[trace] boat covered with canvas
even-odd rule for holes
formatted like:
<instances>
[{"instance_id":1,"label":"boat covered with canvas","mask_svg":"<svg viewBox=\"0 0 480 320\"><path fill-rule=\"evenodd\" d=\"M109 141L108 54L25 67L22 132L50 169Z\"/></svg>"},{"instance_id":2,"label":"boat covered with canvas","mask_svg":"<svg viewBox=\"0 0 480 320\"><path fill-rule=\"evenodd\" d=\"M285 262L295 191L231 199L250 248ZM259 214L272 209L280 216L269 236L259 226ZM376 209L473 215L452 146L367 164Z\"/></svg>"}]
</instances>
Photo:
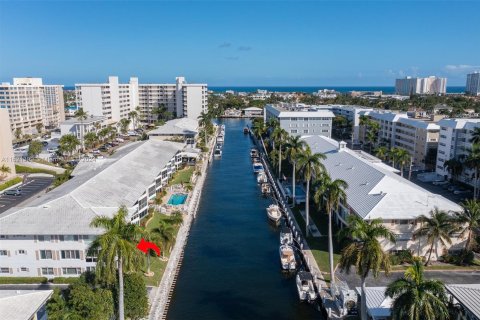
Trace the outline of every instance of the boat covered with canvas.
<instances>
[{"instance_id":1,"label":"boat covered with canvas","mask_svg":"<svg viewBox=\"0 0 480 320\"><path fill-rule=\"evenodd\" d=\"M266 208L268 219L276 224L277 224L280 222L282 215L282 214L278 205L271 204L267 209Z\"/></svg>"}]
</instances>

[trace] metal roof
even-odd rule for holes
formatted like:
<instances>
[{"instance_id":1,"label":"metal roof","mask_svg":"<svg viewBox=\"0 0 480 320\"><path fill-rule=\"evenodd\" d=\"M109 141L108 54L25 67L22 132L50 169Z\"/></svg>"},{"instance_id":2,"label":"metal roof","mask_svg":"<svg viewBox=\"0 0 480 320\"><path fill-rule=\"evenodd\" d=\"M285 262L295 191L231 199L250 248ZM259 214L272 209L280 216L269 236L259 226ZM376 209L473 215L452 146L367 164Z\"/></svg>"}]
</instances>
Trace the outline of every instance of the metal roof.
<instances>
[{"instance_id":1,"label":"metal roof","mask_svg":"<svg viewBox=\"0 0 480 320\"><path fill-rule=\"evenodd\" d=\"M53 293L53 290L0 290L0 314L2 319L15 320L22 320L31 319L47 301Z\"/></svg>"},{"instance_id":2,"label":"metal roof","mask_svg":"<svg viewBox=\"0 0 480 320\"><path fill-rule=\"evenodd\" d=\"M385 293L386 287L366 287L366 303L369 315L373 317L389 317L391 314L391 307L393 303L392 299L388 297L385 297ZM361 287L356 287L357 293L361 296L362 292Z\"/></svg>"},{"instance_id":3,"label":"metal roof","mask_svg":"<svg viewBox=\"0 0 480 320\"><path fill-rule=\"evenodd\" d=\"M446 289L462 306L470 311L476 318L476 319L480 319L480 284L456 284L454 285L445 285Z\"/></svg>"},{"instance_id":4,"label":"metal roof","mask_svg":"<svg viewBox=\"0 0 480 320\"><path fill-rule=\"evenodd\" d=\"M198 121L190 118L178 118L180 119L175 119L168 121L162 126L147 133L152 136L159 135L195 135L198 131Z\"/></svg>"}]
</instances>

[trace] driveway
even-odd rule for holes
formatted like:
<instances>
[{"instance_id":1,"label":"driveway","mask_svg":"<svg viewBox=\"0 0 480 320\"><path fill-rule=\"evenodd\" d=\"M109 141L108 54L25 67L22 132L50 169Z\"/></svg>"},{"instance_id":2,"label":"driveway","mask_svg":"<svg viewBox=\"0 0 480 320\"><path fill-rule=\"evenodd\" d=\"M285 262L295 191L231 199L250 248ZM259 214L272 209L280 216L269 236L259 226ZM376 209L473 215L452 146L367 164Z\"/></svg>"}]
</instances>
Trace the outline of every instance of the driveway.
<instances>
[{"instance_id":1,"label":"driveway","mask_svg":"<svg viewBox=\"0 0 480 320\"><path fill-rule=\"evenodd\" d=\"M16 188L22 189L22 194L19 196L13 196L2 194L0 194L0 213L4 212L11 208L16 206L32 197L46 189L53 181L53 177L27 177L24 183Z\"/></svg>"}]
</instances>

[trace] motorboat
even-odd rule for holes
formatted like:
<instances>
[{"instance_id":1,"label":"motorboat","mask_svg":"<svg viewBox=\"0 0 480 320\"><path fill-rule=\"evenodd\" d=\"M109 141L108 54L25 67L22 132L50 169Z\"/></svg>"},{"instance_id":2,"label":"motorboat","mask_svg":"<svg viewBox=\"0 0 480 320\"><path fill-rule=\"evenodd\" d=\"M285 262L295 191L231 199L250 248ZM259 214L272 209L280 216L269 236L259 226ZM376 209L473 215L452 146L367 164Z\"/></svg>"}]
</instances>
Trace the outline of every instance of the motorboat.
<instances>
[{"instance_id":1,"label":"motorboat","mask_svg":"<svg viewBox=\"0 0 480 320\"><path fill-rule=\"evenodd\" d=\"M296 277L296 282L298 294L301 301L314 301L317 297L313 281L313 277L311 273L306 271L299 271Z\"/></svg>"},{"instance_id":2,"label":"motorboat","mask_svg":"<svg viewBox=\"0 0 480 320\"><path fill-rule=\"evenodd\" d=\"M248 134L249 132L249 128L248 127L244 127L243 132L244 134Z\"/></svg>"},{"instance_id":3,"label":"motorboat","mask_svg":"<svg viewBox=\"0 0 480 320\"><path fill-rule=\"evenodd\" d=\"M253 157L251 158L253 163L257 162L261 162L259 157Z\"/></svg>"},{"instance_id":4,"label":"motorboat","mask_svg":"<svg viewBox=\"0 0 480 320\"><path fill-rule=\"evenodd\" d=\"M222 152L221 148L219 148L217 147L214 152L214 157L218 158L222 156Z\"/></svg>"},{"instance_id":5,"label":"motorboat","mask_svg":"<svg viewBox=\"0 0 480 320\"><path fill-rule=\"evenodd\" d=\"M266 208L269 220L270 220L276 224L278 224L279 223L282 216L282 214L278 205L271 204L267 209Z\"/></svg>"},{"instance_id":6,"label":"motorboat","mask_svg":"<svg viewBox=\"0 0 480 320\"><path fill-rule=\"evenodd\" d=\"M287 244L284 244L280 245L279 250L281 265L283 270L287 270L292 271L296 269L296 262L295 255L293 247Z\"/></svg>"},{"instance_id":7,"label":"motorboat","mask_svg":"<svg viewBox=\"0 0 480 320\"><path fill-rule=\"evenodd\" d=\"M220 134L217 136L216 142L217 140L217 143L219 143L223 144L224 140L224 135Z\"/></svg>"},{"instance_id":8,"label":"motorboat","mask_svg":"<svg viewBox=\"0 0 480 320\"><path fill-rule=\"evenodd\" d=\"M292 230L287 226L285 225L281 228L280 233L280 243L283 244L293 245L293 235Z\"/></svg>"},{"instance_id":9,"label":"motorboat","mask_svg":"<svg viewBox=\"0 0 480 320\"><path fill-rule=\"evenodd\" d=\"M269 183L268 182L261 184L261 188L262 194L267 195L271 194L271 187Z\"/></svg>"},{"instance_id":10,"label":"motorboat","mask_svg":"<svg viewBox=\"0 0 480 320\"><path fill-rule=\"evenodd\" d=\"M250 154L251 157L254 158L259 157L259 154L257 149L256 148L252 148Z\"/></svg>"},{"instance_id":11,"label":"motorboat","mask_svg":"<svg viewBox=\"0 0 480 320\"><path fill-rule=\"evenodd\" d=\"M261 184L268 182L268 179L265 173L266 172L260 172L257 177L257 181L260 185Z\"/></svg>"},{"instance_id":12,"label":"motorboat","mask_svg":"<svg viewBox=\"0 0 480 320\"><path fill-rule=\"evenodd\" d=\"M262 164L259 162L255 162L253 165L253 172L256 173L264 172L264 168Z\"/></svg>"}]
</instances>

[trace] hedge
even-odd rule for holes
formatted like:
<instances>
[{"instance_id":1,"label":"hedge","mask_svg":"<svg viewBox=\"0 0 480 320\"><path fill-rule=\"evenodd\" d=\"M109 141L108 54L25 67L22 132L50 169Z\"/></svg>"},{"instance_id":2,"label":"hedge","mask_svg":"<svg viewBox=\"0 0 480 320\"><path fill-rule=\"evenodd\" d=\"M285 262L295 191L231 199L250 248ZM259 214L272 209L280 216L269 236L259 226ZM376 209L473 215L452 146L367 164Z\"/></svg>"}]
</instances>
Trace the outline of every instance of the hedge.
<instances>
[{"instance_id":1,"label":"hedge","mask_svg":"<svg viewBox=\"0 0 480 320\"><path fill-rule=\"evenodd\" d=\"M41 173L50 174L56 176L56 172L51 170L39 168L33 168L25 166L19 165L15 165L16 172L19 173Z\"/></svg>"},{"instance_id":2,"label":"hedge","mask_svg":"<svg viewBox=\"0 0 480 320\"><path fill-rule=\"evenodd\" d=\"M80 278L78 277L56 277L51 280L52 283L57 284L73 284L79 281Z\"/></svg>"},{"instance_id":3,"label":"hedge","mask_svg":"<svg viewBox=\"0 0 480 320\"><path fill-rule=\"evenodd\" d=\"M48 279L45 277L0 277L0 284L37 284L41 283L43 284L47 283Z\"/></svg>"},{"instance_id":4,"label":"hedge","mask_svg":"<svg viewBox=\"0 0 480 320\"><path fill-rule=\"evenodd\" d=\"M2 184L0 184L0 191L4 190L12 186L22 182L23 181L22 177L16 177Z\"/></svg>"}]
</instances>

